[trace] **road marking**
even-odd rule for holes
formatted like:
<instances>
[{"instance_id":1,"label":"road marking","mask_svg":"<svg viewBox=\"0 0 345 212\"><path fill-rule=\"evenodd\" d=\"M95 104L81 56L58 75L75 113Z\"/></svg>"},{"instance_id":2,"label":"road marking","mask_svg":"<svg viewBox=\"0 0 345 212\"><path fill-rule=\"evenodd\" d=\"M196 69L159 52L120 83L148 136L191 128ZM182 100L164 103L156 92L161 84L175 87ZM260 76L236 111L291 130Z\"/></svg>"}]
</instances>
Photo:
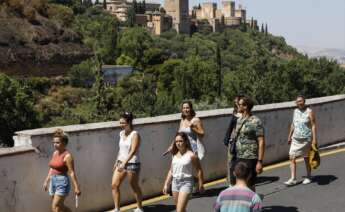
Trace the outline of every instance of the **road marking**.
<instances>
[{"instance_id":1,"label":"road marking","mask_svg":"<svg viewBox=\"0 0 345 212\"><path fill-rule=\"evenodd\" d=\"M167 199L171 197L168 195L163 195L156 197L146 200L143 201L143 206L158 202L159 202ZM289 165L289 161L284 161L286 162L282 162L275 164L266 166L263 170L266 171L282 167ZM207 188L216 185L221 184L226 182L226 178L221 179L217 180L204 184L204 187ZM325 152L320 154L320 158L321 157L327 156L342 152L345 152L345 148L341 148L343 149L338 149ZM121 211L125 211L127 210L136 208L136 203L135 203L121 207ZM298 163L303 161L303 158L300 158L295 161Z\"/></svg>"}]
</instances>

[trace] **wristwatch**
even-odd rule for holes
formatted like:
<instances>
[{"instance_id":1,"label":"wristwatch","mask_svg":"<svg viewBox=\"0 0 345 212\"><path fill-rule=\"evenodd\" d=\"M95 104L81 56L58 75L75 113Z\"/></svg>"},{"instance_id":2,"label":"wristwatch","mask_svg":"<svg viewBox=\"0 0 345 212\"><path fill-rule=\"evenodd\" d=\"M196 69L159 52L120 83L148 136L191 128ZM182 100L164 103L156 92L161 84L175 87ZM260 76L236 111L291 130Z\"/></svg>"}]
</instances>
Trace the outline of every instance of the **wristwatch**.
<instances>
[{"instance_id":1,"label":"wristwatch","mask_svg":"<svg viewBox=\"0 0 345 212\"><path fill-rule=\"evenodd\" d=\"M262 160L258 160L256 161L262 163L263 161Z\"/></svg>"}]
</instances>

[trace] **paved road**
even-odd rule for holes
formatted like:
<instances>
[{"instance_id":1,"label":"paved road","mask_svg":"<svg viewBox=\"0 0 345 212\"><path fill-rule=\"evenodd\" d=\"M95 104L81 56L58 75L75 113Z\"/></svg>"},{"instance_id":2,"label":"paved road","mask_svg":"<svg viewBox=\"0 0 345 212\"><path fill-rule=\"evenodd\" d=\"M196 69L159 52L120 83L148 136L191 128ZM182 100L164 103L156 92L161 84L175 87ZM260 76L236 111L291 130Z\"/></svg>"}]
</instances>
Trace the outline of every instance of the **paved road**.
<instances>
[{"instance_id":1,"label":"paved road","mask_svg":"<svg viewBox=\"0 0 345 212\"><path fill-rule=\"evenodd\" d=\"M289 177L289 172L287 164L280 164L272 166L259 177L257 188L257 192L264 196L264 211L271 212L345 212L345 149L340 149L327 152L322 157L322 164L317 170L313 172L313 183L306 185L301 184L287 188L283 183ZM223 182L207 189L207 192L202 196L192 198L189 202L187 212L208 212L212 211L212 206L216 198L220 191L227 187ZM172 198L153 203L144 207L145 212L164 212L175 211ZM302 177L305 173L304 163L298 163L297 172L298 178L302 181Z\"/></svg>"}]
</instances>

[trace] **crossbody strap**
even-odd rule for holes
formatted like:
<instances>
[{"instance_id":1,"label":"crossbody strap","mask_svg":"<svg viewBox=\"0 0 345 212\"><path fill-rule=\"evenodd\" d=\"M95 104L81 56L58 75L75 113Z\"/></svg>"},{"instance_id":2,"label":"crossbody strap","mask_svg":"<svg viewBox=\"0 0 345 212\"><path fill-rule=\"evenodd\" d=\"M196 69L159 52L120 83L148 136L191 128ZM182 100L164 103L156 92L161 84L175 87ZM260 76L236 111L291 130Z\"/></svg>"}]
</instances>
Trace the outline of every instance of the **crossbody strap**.
<instances>
[{"instance_id":1,"label":"crossbody strap","mask_svg":"<svg viewBox=\"0 0 345 212\"><path fill-rule=\"evenodd\" d=\"M242 123L240 127L236 132L236 133L235 137L234 142L236 142L240 132L243 126L248 119L249 118L245 119Z\"/></svg>"}]
</instances>

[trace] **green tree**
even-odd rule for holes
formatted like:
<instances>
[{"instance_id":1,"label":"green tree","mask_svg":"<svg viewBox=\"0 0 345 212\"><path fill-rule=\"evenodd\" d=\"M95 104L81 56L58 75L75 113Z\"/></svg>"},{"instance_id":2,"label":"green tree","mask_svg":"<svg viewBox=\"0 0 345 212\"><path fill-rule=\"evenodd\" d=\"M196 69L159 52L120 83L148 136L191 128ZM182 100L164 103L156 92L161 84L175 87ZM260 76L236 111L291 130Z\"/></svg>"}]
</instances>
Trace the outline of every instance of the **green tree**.
<instances>
[{"instance_id":1,"label":"green tree","mask_svg":"<svg viewBox=\"0 0 345 212\"><path fill-rule=\"evenodd\" d=\"M123 32L120 39L119 46L121 53L135 60L134 66L138 69L141 70L145 69L146 65L144 62L144 58L145 52L151 48L153 44L153 41L151 36L147 30L143 28L137 27L133 27L135 28L129 28L123 31Z\"/></svg>"},{"instance_id":2,"label":"green tree","mask_svg":"<svg viewBox=\"0 0 345 212\"><path fill-rule=\"evenodd\" d=\"M28 90L28 89L21 85L16 81L3 74L0 74L0 97L3 101L0 101L0 123L1 121L0 130L0 146L13 146L13 141L12 137L16 131L34 128L39 127L39 115L34 108L34 100L31 93Z\"/></svg>"},{"instance_id":3,"label":"green tree","mask_svg":"<svg viewBox=\"0 0 345 212\"><path fill-rule=\"evenodd\" d=\"M83 14L76 16L73 26L74 29L83 35L83 42L90 48L94 50L94 54L100 56L102 60L105 64L113 64L116 60L117 54L117 50L118 30L119 24L116 18L108 14L97 8L87 8L87 11Z\"/></svg>"}]
</instances>

